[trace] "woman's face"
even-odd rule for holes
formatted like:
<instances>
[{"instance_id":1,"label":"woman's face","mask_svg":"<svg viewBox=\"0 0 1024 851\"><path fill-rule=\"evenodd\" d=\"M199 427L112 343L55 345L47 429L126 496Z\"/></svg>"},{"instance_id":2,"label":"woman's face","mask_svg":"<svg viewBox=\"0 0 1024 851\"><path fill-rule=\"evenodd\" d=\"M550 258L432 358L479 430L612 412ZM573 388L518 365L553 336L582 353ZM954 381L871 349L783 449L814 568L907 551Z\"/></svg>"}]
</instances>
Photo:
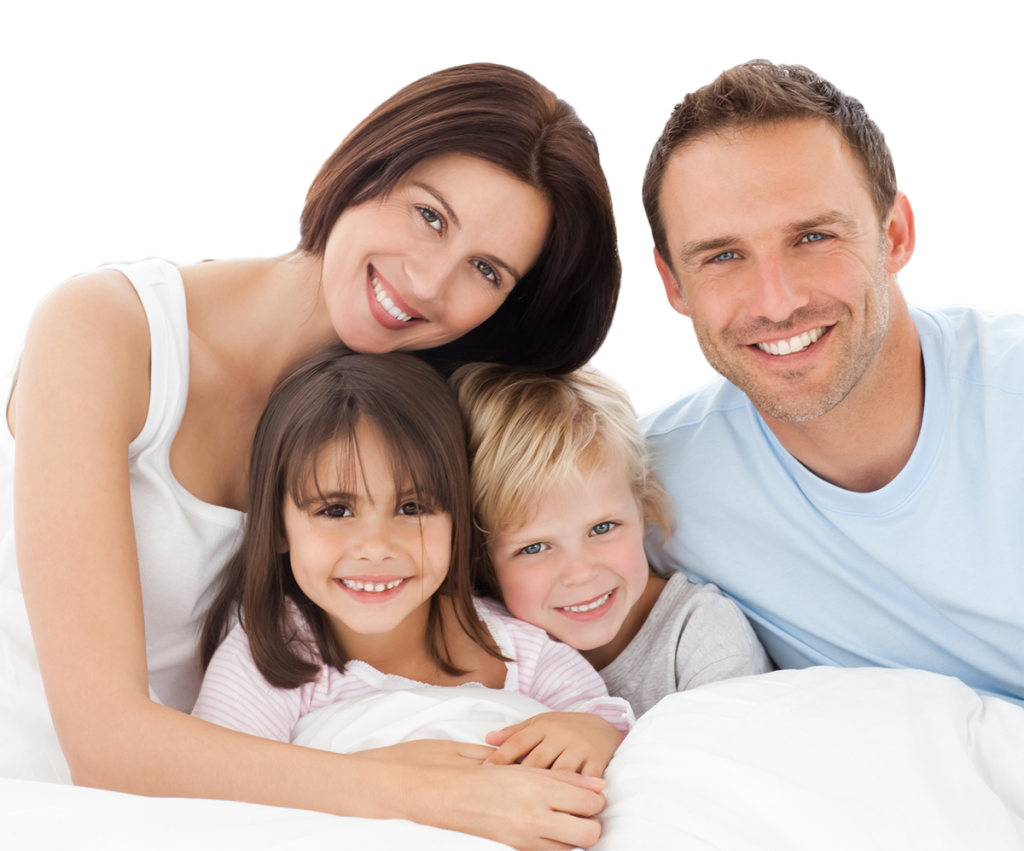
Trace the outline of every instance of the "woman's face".
<instances>
[{"instance_id":1,"label":"woman's face","mask_svg":"<svg viewBox=\"0 0 1024 851\"><path fill-rule=\"evenodd\" d=\"M341 340L355 351L372 353L433 348L462 336L491 316L538 258L550 227L550 208L542 193L488 162L462 154L447 154L425 160L410 170L390 194L348 209L336 221L326 245L322 274L323 296L333 324Z\"/></svg>"}]
</instances>

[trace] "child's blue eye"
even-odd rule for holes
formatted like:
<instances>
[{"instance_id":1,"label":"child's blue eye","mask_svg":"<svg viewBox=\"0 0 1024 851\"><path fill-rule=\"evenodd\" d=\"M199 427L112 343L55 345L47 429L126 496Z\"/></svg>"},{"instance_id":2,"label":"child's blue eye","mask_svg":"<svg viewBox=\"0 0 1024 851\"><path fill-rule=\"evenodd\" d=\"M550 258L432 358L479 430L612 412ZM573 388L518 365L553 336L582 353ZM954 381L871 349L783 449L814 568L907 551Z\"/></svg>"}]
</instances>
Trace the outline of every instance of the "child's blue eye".
<instances>
[{"instance_id":1,"label":"child's blue eye","mask_svg":"<svg viewBox=\"0 0 1024 851\"><path fill-rule=\"evenodd\" d=\"M602 535L611 531L615 524L609 521L605 521L596 525L592 528L592 533L596 535Z\"/></svg>"},{"instance_id":2,"label":"child's blue eye","mask_svg":"<svg viewBox=\"0 0 1024 851\"><path fill-rule=\"evenodd\" d=\"M547 545L542 543L535 543L524 547L521 551L523 554L532 555L538 554L548 547Z\"/></svg>"}]
</instances>

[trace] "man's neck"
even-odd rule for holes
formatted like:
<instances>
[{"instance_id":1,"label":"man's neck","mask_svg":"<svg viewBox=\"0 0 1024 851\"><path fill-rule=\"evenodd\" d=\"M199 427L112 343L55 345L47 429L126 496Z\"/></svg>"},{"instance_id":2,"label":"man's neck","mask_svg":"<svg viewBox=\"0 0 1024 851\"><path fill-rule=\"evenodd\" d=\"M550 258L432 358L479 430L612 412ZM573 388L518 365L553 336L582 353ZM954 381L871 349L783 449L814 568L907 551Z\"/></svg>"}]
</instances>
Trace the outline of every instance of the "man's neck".
<instances>
[{"instance_id":1,"label":"man's neck","mask_svg":"<svg viewBox=\"0 0 1024 851\"><path fill-rule=\"evenodd\" d=\"M892 319L884 344L873 364L845 399L824 415L805 422L788 422L774 419L761 411L763 418L784 447L807 468L821 478L839 487L856 492L869 492L882 488L896 477L910 459L920 431L924 402L924 370L919 337L905 302L900 298L891 305Z\"/></svg>"}]
</instances>

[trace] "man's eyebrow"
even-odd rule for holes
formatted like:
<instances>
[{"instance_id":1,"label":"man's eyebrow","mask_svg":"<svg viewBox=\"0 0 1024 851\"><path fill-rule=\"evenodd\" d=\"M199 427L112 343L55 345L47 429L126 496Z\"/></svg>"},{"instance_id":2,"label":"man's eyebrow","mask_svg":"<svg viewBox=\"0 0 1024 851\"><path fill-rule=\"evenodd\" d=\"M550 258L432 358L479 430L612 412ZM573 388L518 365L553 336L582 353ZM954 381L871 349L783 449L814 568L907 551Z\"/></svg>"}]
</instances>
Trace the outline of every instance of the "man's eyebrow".
<instances>
[{"instance_id":1,"label":"man's eyebrow","mask_svg":"<svg viewBox=\"0 0 1024 851\"><path fill-rule=\"evenodd\" d=\"M790 227L790 231L795 232L810 230L827 225L838 224L853 229L859 229L859 224L858 220L838 210L825 213L795 222Z\"/></svg>"},{"instance_id":2,"label":"man's eyebrow","mask_svg":"<svg viewBox=\"0 0 1024 851\"><path fill-rule=\"evenodd\" d=\"M793 233L810 230L827 225L840 225L853 229L859 229L860 225L858 220L838 210L834 210L794 222L787 228ZM712 251L719 251L741 242L741 237L737 235L728 235L709 239L693 241L684 245L679 253L679 258L683 264L690 262L700 255Z\"/></svg>"},{"instance_id":3,"label":"man's eyebrow","mask_svg":"<svg viewBox=\"0 0 1024 851\"><path fill-rule=\"evenodd\" d=\"M740 242L741 238L736 234L704 240L693 241L684 245L679 253L679 258L684 265L690 262L698 256L710 251L718 251Z\"/></svg>"},{"instance_id":4,"label":"man's eyebrow","mask_svg":"<svg viewBox=\"0 0 1024 851\"><path fill-rule=\"evenodd\" d=\"M435 197L439 204L456 227L461 227L459 220L454 211L441 193L434 187L428 184L413 180L412 185L419 187ZM504 269L518 282L522 278L522 274L507 263L492 255L481 255L483 259L493 266L499 266Z\"/></svg>"}]
</instances>

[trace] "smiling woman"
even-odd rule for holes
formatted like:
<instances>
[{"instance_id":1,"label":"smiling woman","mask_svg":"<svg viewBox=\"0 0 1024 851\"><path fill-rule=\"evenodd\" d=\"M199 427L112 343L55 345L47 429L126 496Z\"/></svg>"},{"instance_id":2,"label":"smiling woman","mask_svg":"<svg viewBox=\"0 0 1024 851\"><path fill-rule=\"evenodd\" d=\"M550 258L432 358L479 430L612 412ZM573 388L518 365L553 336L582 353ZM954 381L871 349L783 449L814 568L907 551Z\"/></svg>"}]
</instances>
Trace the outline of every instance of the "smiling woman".
<instances>
[{"instance_id":1,"label":"smiling woman","mask_svg":"<svg viewBox=\"0 0 1024 851\"><path fill-rule=\"evenodd\" d=\"M0 384L8 429L0 432L0 589L9 605L0 626L25 653L30 700L19 712L45 735L30 740L51 749L45 759L25 751L23 730L0 731L0 775L57 780L158 796L229 798L348 814L405 818L495 837L524 848L592 844L602 801L593 782L482 768L485 752L403 750L384 760L358 760L256 739L188 717L199 688L196 628L205 589L235 548L247 506L248 457L256 422L277 382L302 359L339 341L360 352L410 350L443 367L481 358L564 372L588 360L607 333L618 291L619 270L610 200L593 137L568 105L520 71L495 65L468 65L430 75L401 90L356 127L324 165L308 194L297 251L270 259L209 262L181 269L160 260L103 269L59 286L35 312L14 377ZM53 535L53 493L79 507Z\"/></svg>"}]
</instances>

